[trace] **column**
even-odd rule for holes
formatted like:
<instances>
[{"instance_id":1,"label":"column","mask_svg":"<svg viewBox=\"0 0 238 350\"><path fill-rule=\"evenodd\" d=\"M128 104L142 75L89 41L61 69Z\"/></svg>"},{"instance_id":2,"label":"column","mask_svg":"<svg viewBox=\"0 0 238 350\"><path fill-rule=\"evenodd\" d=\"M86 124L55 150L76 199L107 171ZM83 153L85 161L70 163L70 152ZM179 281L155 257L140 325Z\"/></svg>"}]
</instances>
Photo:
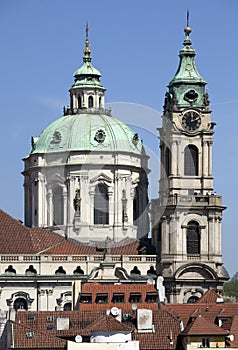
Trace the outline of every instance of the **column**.
<instances>
[{"instance_id":1,"label":"column","mask_svg":"<svg viewBox=\"0 0 238 350\"><path fill-rule=\"evenodd\" d=\"M108 189L108 198L109 204L108 202L109 210L109 225L113 225L113 190L111 186Z\"/></svg>"},{"instance_id":2,"label":"column","mask_svg":"<svg viewBox=\"0 0 238 350\"><path fill-rule=\"evenodd\" d=\"M89 190L90 202L90 210L89 225L93 225L94 223L94 201L95 187L91 187L90 192Z\"/></svg>"},{"instance_id":3,"label":"column","mask_svg":"<svg viewBox=\"0 0 238 350\"><path fill-rule=\"evenodd\" d=\"M48 189L47 197L47 201L48 215L48 226L53 226L53 206L52 197L53 197L52 193L52 189Z\"/></svg>"},{"instance_id":4,"label":"column","mask_svg":"<svg viewBox=\"0 0 238 350\"><path fill-rule=\"evenodd\" d=\"M63 204L63 225L66 226L67 224L67 189L65 185L64 184L62 188Z\"/></svg>"},{"instance_id":5,"label":"column","mask_svg":"<svg viewBox=\"0 0 238 350\"><path fill-rule=\"evenodd\" d=\"M165 254L169 254L169 242L167 230L167 217L165 216L162 217L161 228L161 245L162 255Z\"/></svg>"}]
</instances>

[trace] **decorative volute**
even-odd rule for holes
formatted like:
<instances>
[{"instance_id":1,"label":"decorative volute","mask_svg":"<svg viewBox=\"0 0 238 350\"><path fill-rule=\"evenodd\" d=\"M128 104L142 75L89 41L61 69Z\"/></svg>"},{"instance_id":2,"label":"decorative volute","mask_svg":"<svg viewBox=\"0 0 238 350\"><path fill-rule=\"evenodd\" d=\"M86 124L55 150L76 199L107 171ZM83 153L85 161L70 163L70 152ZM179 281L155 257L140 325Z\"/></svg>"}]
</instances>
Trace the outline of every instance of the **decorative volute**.
<instances>
[{"instance_id":1,"label":"decorative volute","mask_svg":"<svg viewBox=\"0 0 238 350\"><path fill-rule=\"evenodd\" d=\"M77 114L80 110L89 108L92 109L104 109L104 93L105 89L100 80L101 75L100 71L95 68L92 63L91 51L88 36L88 23L86 26L86 36L83 60L83 65L75 71L74 76L74 83L70 90L70 114Z\"/></svg>"}]
</instances>

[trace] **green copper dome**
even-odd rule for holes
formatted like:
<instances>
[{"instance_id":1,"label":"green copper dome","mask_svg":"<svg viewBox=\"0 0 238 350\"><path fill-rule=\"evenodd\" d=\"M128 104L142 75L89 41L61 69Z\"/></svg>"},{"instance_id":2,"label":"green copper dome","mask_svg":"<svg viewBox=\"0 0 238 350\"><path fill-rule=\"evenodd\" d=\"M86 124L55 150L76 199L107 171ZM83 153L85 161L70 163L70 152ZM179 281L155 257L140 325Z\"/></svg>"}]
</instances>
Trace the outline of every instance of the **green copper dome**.
<instances>
[{"instance_id":1,"label":"green copper dome","mask_svg":"<svg viewBox=\"0 0 238 350\"><path fill-rule=\"evenodd\" d=\"M38 138L32 138L32 149L31 153L48 153L68 151L72 151L123 152L127 152L142 155L144 152L142 142L134 132L125 124L110 115L104 114L92 114L85 112L85 114L66 115L58 119L51 124L42 132Z\"/></svg>"}]
</instances>

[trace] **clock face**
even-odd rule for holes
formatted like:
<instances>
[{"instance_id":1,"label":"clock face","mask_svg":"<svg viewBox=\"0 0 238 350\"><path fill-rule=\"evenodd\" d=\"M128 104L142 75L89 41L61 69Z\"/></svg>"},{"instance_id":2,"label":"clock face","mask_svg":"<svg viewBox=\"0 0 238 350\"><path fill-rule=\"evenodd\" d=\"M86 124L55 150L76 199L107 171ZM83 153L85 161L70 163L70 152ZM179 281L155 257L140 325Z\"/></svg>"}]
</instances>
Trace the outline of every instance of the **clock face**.
<instances>
[{"instance_id":1,"label":"clock face","mask_svg":"<svg viewBox=\"0 0 238 350\"><path fill-rule=\"evenodd\" d=\"M194 131L198 129L201 123L201 118L197 112L195 111L188 111L183 115L182 120L182 124L185 129L189 131Z\"/></svg>"}]
</instances>

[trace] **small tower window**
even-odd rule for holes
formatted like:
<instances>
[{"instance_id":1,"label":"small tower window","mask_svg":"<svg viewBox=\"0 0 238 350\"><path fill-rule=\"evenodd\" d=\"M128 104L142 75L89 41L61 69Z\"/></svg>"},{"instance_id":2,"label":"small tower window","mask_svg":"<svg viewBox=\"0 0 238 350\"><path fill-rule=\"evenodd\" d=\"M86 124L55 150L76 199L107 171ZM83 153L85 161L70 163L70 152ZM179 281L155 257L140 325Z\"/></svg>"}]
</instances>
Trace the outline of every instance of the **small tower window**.
<instances>
[{"instance_id":1,"label":"small tower window","mask_svg":"<svg viewBox=\"0 0 238 350\"><path fill-rule=\"evenodd\" d=\"M101 103L102 105L102 97L100 95L99 100L99 108L103 107L102 106Z\"/></svg>"},{"instance_id":2,"label":"small tower window","mask_svg":"<svg viewBox=\"0 0 238 350\"><path fill-rule=\"evenodd\" d=\"M94 199L94 224L109 224L109 211L108 192L106 186L101 184L96 186L95 194Z\"/></svg>"},{"instance_id":3,"label":"small tower window","mask_svg":"<svg viewBox=\"0 0 238 350\"><path fill-rule=\"evenodd\" d=\"M169 148L167 147L166 146L165 155L165 163L164 168L165 166L165 172L167 177L171 175L171 152Z\"/></svg>"},{"instance_id":4,"label":"small tower window","mask_svg":"<svg viewBox=\"0 0 238 350\"><path fill-rule=\"evenodd\" d=\"M82 100L81 96L78 96L78 108L81 109L82 107Z\"/></svg>"},{"instance_id":5,"label":"small tower window","mask_svg":"<svg viewBox=\"0 0 238 350\"><path fill-rule=\"evenodd\" d=\"M184 154L184 175L189 176L198 176L198 150L196 146L192 145L188 145L185 149Z\"/></svg>"},{"instance_id":6,"label":"small tower window","mask_svg":"<svg viewBox=\"0 0 238 350\"><path fill-rule=\"evenodd\" d=\"M191 221L188 223L187 230L187 254L190 255L195 255L200 254L200 239L199 224L195 221Z\"/></svg>"},{"instance_id":7,"label":"small tower window","mask_svg":"<svg viewBox=\"0 0 238 350\"><path fill-rule=\"evenodd\" d=\"M93 96L89 96L88 99L88 107L91 108L94 106Z\"/></svg>"}]
</instances>

